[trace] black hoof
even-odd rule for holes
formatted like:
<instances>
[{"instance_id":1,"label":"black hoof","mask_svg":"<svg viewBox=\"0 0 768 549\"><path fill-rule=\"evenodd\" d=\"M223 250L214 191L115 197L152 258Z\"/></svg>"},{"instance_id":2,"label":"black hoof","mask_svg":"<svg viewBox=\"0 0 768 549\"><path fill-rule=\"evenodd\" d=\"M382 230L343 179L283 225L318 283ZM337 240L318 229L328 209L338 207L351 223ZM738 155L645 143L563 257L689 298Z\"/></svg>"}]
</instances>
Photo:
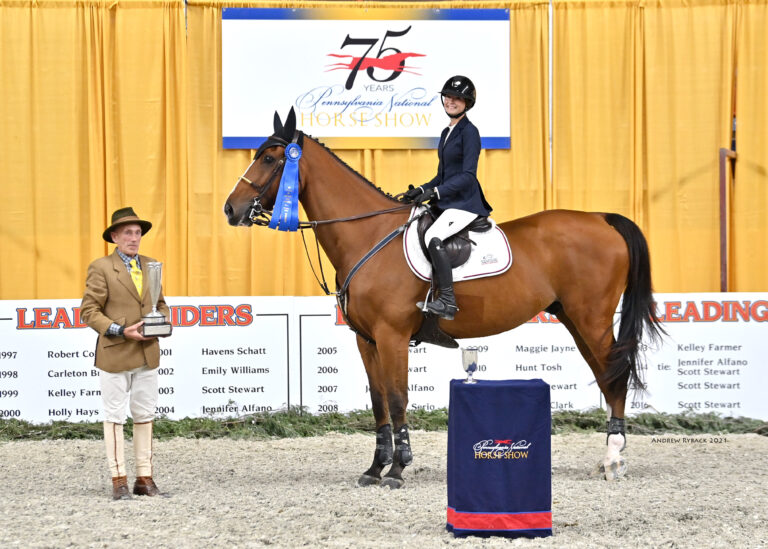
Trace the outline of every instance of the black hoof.
<instances>
[{"instance_id":1,"label":"black hoof","mask_svg":"<svg viewBox=\"0 0 768 549\"><path fill-rule=\"evenodd\" d=\"M372 486L381 484L381 479L364 474L358 479L358 486L364 487L365 486Z\"/></svg>"},{"instance_id":2,"label":"black hoof","mask_svg":"<svg viewBox=\"0 0 768 549\"><path fill-rule=\"evenodd\" d=\"M391 489L399 489L403 487L405 483L404 480L391 477L385 477L381 482L381 487L388 487Z\"/></svg>"}]
</instances>

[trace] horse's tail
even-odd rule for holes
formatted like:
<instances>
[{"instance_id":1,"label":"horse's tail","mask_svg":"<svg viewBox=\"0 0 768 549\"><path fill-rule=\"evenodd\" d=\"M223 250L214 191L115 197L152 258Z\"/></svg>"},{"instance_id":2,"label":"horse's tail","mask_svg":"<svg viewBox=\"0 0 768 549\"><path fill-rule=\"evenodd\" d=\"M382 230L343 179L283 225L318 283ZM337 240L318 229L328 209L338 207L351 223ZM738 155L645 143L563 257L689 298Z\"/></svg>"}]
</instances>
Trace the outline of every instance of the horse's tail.
<instances>
[{"instance_id":1,"label":"horse's tail","mask_svg":"<svg viewBox=\"0 0 768 549\"><path fill-rule=\"evenodd\" d=\"M640 344L644 330L652 341L658 341L666 333L656 315L652 286L650 260L647 242L639 227L631 220L621 215L611 213L605 215L605 219L626 241L629 254L629 266L627 280L622 302L620 324L618 337L611 349L604 380L610 385L616 382L628 382L630 386L643 391L644 386L638 371L641 351Z\"/></svg>"}]
</instances>

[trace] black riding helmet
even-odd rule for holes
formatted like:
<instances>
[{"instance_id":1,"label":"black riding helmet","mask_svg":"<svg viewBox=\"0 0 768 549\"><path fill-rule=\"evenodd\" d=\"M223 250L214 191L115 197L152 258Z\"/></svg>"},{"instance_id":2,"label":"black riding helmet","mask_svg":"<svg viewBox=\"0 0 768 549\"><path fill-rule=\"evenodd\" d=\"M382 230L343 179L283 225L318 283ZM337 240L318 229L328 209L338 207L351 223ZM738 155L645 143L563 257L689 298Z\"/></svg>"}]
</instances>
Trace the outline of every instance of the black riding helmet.
<instances>
[{"instance_id":1,"label":"black riding helmet","mask_svg":"<svg viewBox=\"0 0 768 549\"><path fill-rule=\"evenodd\" d=\"M476 101L476 90L474 85L470 79L464 76L457 75L448 79L445 83L441 92L441 96L447 95L462 98L466 103L466 108L465 112L471 109L474 105Z\"/></svg>"}]
</instances>

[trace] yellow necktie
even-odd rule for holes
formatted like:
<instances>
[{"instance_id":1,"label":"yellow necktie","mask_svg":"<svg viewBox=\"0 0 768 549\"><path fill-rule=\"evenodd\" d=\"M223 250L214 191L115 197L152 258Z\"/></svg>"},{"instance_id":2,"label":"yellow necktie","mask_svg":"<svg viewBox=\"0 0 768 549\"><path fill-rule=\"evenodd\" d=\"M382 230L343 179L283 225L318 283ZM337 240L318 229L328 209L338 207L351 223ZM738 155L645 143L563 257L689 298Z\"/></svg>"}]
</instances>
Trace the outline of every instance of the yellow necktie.
<instances>
[{"instance_id":1,"label":"yellow necktie","mask_svg":"<svg viewBox=\"0 0 768 549\"><path fill-rule=\"evenodd\" d=\"M139 295L140 297L142 294L142 271L138 267L137 263L135 259L131 259L129 263L131 268L130 273Z\"/></svg>"}]
</instances>

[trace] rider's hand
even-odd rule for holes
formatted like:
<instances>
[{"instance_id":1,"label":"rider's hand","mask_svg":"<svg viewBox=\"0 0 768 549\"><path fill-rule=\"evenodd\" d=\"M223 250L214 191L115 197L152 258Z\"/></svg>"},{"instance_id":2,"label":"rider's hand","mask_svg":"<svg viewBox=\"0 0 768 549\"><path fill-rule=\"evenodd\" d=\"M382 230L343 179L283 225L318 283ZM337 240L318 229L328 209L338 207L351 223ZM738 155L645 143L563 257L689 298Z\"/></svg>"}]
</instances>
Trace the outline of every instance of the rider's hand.
<instances>
[{"instance_id":1,"label":"rider's hand","mask_svg":"<svg viewBox=\"0 0 768 549\"><path fill-rule=\"evenodd\" d=\"M434 189L430 189L425 191L419 195L415 198L414 202L419 205L426 202L439 197Z\"/></svg>"},{"instance_id":2,"label":"rider's hand","mask_svg":"<svg viewBox=\"0 0 768 549\"><path fill-rule=\"evenodd\" d=\"M424 193L423 187L415 187L410 184L408 190L403 194L403 198L405 202L411 202L415 201L418 197Z\"/></svg>"}]
</instances>

